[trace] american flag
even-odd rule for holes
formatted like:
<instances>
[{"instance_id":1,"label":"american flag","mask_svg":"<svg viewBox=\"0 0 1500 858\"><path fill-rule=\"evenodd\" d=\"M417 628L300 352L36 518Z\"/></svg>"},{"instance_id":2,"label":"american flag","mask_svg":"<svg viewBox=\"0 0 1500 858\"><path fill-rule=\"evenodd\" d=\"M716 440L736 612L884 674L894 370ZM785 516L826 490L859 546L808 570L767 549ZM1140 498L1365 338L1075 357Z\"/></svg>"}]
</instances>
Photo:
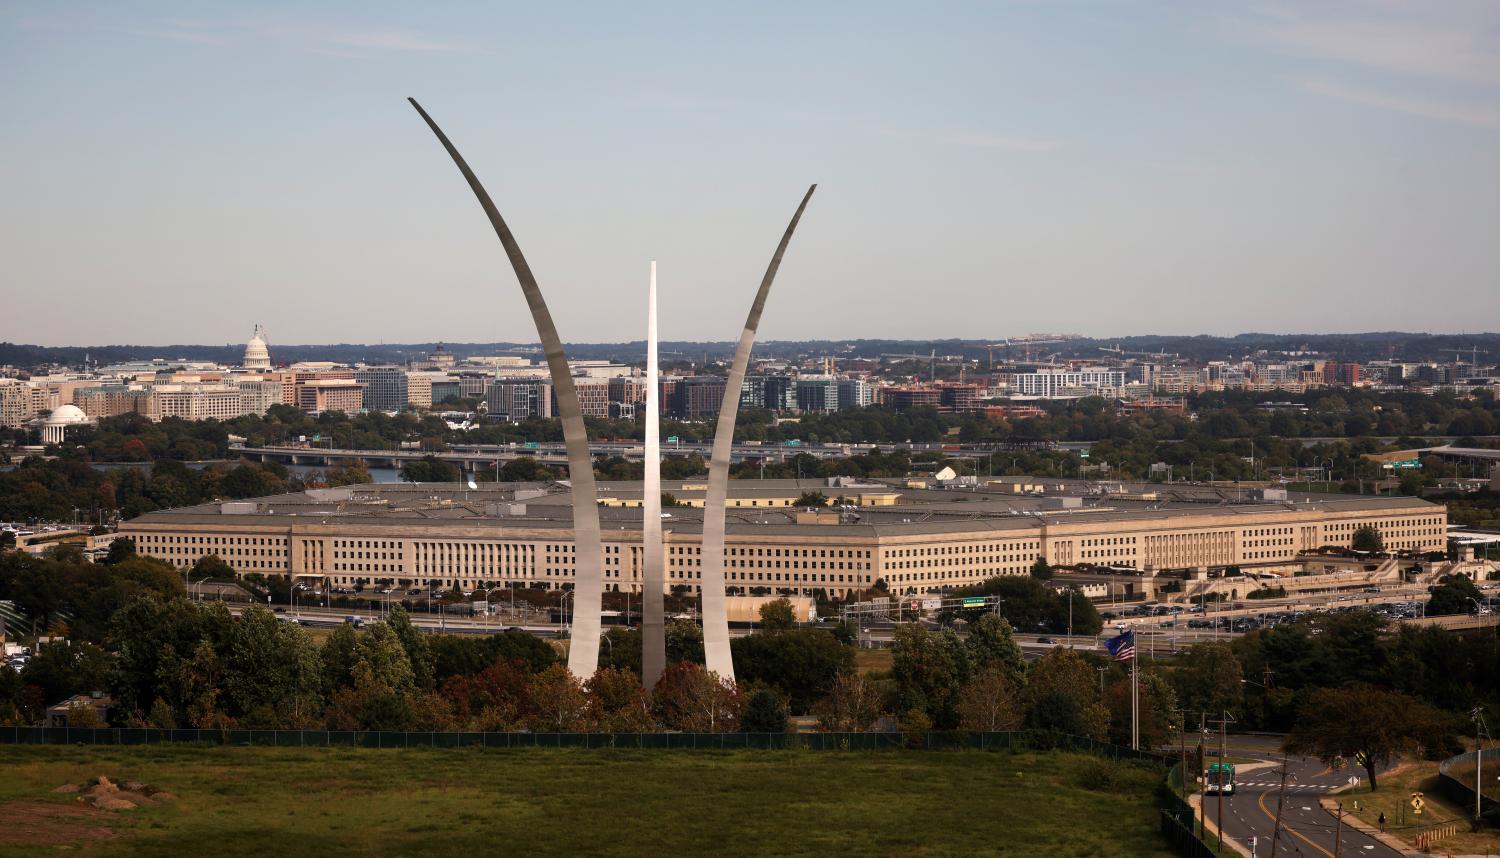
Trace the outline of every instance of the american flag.
<instances>
[{"instance_id":1,"label":"american flag","mask_svg":"<svg viewBox=\"0 0 1500 858\"><path fill-rule=\"evenodd\" d=\"M1130 661L1135 659L1135 644L1133 631L1125 631L1118 636L1106 642L1107 649L1115 661Z\"/></svg>"}]
</instances>

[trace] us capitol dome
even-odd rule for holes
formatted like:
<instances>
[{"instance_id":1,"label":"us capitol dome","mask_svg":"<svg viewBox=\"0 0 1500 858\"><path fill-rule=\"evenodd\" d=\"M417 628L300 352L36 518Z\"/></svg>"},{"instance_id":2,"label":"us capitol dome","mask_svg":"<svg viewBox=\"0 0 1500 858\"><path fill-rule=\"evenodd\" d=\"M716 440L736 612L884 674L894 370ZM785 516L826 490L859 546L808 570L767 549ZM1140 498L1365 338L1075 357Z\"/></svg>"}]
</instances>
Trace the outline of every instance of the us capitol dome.
<instances>
[{"instance_id":1,"label":"us capitol dome","mask_svg":"<svg viewBox=\"0 0 1500 858\"><path fill-rule=\"evenodd\" d=\"M243 360L243 367L247 369L268 370L272 368L267 342L265 338L264 329L256 324L253 335L246 345Z\"/></svg>"}]
</instances>

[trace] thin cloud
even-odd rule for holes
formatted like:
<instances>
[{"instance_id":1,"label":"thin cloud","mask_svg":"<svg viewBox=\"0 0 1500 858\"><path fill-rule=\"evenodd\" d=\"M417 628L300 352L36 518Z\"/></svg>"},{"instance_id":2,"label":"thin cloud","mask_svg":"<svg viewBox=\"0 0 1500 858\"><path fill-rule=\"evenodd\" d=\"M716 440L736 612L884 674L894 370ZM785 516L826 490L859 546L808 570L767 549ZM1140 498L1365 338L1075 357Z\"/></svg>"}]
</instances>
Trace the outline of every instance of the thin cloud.
<instances>
[{"instance_id":1,"label":"thin cloud","mask_svg":"<svg viewBox=\"0 0 1500 858\"><path fill-rule=\"evenodd\" d=\"M223 46L229 41L220 35L199 30L167 27L169 28L135 28L124 30L129 34L183 43L212 46Z\"/></svg>"},{"instance_id":2,"label":"thin cloud","mask_svg":"<svg viewBox=\"0 0 1500 858\"><path fill-rule=\"evenodd\" d=\"M1403 96L1355 88L1320 80L1301 81L1302 88L1316 94L1358 104L1435 119L1485 128L1500 128L1500 107L1431 98Z\"/></svg>"},{"instance_id":3,"label":"thin cloud","mask_svg":"<svg viewBox=\"0 0 1500 858\"><path fill-rule=\"evenodd\" d=\"M970 131L958 131L945 134L945 140L950 144L967 147L1031 152L1053 151L1061 146L1054 141L999 135Z\"/></svg>"},{"instance_id":4,"label":"thin cloud","mask_svg":"<svg viewBox=\"0 0 1500 858\"><path fill-rule=\"evenodd\" d=\"M404 52L476 53L477 49L473 46L455 42L438 40L422 34L397 30L383 30L354 33L336 34L329 40L336 44L349 47Z\"/></svg>"},{"instance_id":5,"label":"thin cloud","mask_svg":"<svg viewBox=\"0 0 1500 858\"><path fill-rule=\"evenodd\" d=\"M1059 149L1062 145L1056 141L962 129L883 128L879 133L891 137L922 140L943 145L970 148L1003 150L1021 152L1044 152Z\"/></svg>"},{"instance_id":6,"label":"thin cloud","mask_svg":"<svg viewBox=\"0 0 1500 858\"><path fill-rule=\"evenodd\" d=\"M1230 27L1277 49L1312 59L1349 64L1398 75L1500 88L1500 6L1488 0L1445 0L1441 2L1398 0L1385 1L1332 4L1272 4L1261 7L1256 18L1241 17L1228 21Z\"/></svg>"}]
</instances>

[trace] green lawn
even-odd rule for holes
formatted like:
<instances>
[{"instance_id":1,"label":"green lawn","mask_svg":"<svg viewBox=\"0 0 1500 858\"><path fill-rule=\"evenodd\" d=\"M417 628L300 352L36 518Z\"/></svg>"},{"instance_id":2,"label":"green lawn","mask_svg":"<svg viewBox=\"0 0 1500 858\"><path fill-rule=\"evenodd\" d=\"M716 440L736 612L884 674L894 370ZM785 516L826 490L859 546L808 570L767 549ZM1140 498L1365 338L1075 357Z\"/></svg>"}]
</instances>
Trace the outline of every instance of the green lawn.
<instances>
[{"instance_id":1,"label":"green lawn","mask_svg":"<svg viewBox=\"0 0 1500 858\"><path fill-rule=\"evenodd\" d=\"M1161 770L1066 754L985 752L632 751L567 749L485 750L407 750L291 749L160 746L148 748L0 747L0 855L52 854L60 845L79 855L211 856L332 854L721 855L846 855L1169 856L1152 797ZM82 809L76 797L51 790L103 774L117 781L140 780L176 794L179 801L114 814Z\"/></svg>"},{"instance_id":2,"label":"green lawn","mask_svg":"<svg viewBox=\"0 0 1500 858\"><path fill-rule=\"evenodd\" d=\"M1458 834L1435 843L1434 851L1444 853L1451 851L1455 854L1487 854L1500 848L1500 838L1493 832L1470 832L1468 822L1472 813L1472 808L1461 808L1444 798L1438 786L1438 763L1426 761L1407 762L1378 778L1379 791L1371 793L1367 782L1336 797L1343 802L1346 810L1356 813L1364 821L1373 826L1383 811L1387 817L1387 831L1410 843L1416 835L1441 823L1458 822ZM1412 813L1409 803L1413 792L1422 792L1425 804L1423 814L1419 817ZM1357 801L1361 808L1354 812L1353 804ZM1350 770L1362 776L1362 771Z\"/></svg>"}]
</instances>

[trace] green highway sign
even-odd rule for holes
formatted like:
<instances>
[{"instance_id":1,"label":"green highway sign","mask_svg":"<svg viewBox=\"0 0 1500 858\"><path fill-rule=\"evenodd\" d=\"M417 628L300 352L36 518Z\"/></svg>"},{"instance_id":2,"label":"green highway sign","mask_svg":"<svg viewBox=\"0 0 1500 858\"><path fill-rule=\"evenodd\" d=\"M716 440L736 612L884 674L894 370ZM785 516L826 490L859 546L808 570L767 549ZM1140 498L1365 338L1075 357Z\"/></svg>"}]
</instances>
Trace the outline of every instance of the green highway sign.
<instances>
[{"instance_id":1,"label":"green highway sign","mask_svg":"<svg viewBox=\"0 0 1500 858\"><path fill-rule=\"evenodd\" d=\"M965 597L962 604L964 608L978 607L983 607L986 603L986 599L982 597Z\"/></svg>"},{"instance_id":2,"label":"green highway sign","mask_svg":"<svg viewBox=\"0 0 1500 858\"><path fill-rule=\"evenodd\" d=\"M666 437L667 443L678 443L679 437L675 435Z\"/></svg>"},{"instance_id":3,"label":"green highway sign","mask_svg":"<svg viewBox=\"0 0 1500 858\"><path fill-rule=\"evenodd\" d=\"M1090 457L1090 451L1086 449L1080 451L1079 454L1080 457L1085 459Z\"/></svg>"},{"instance_id":4,"label":"green highway sign","mask_svg":"<svg viewBox=\"0 0 1500 858\"><path fill-rule=\"evenodd\" d=\"M1419 459L1411 459L1407 460L1400 460L1387 463L1383 466L1386 469L1398 470L1401 469L1421 469L1422 465Z\"/></svg>"}]
</instances>

